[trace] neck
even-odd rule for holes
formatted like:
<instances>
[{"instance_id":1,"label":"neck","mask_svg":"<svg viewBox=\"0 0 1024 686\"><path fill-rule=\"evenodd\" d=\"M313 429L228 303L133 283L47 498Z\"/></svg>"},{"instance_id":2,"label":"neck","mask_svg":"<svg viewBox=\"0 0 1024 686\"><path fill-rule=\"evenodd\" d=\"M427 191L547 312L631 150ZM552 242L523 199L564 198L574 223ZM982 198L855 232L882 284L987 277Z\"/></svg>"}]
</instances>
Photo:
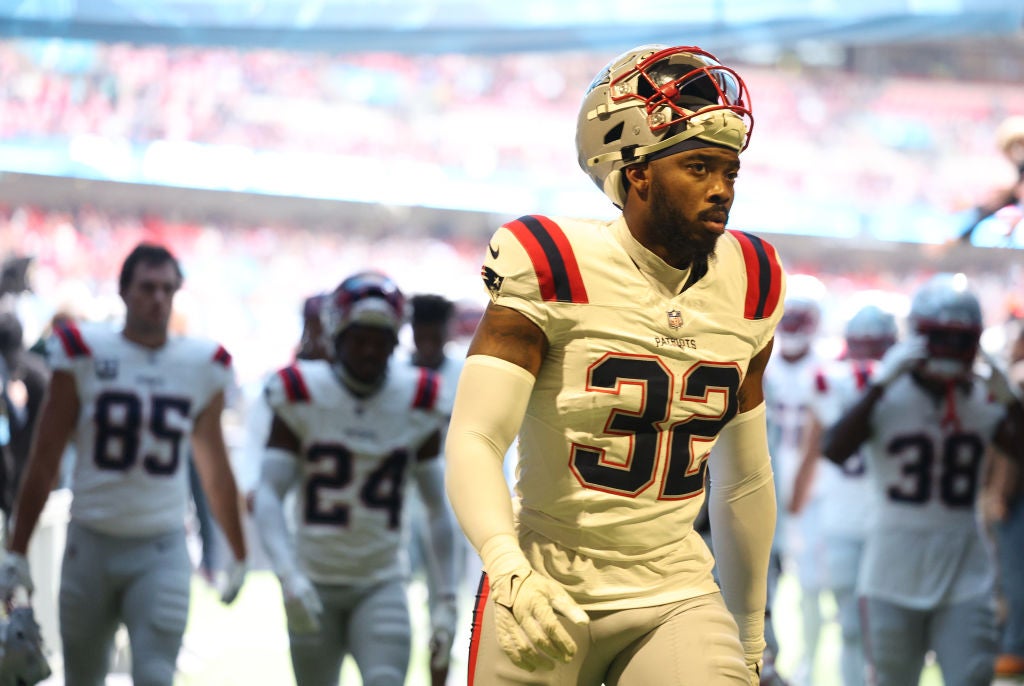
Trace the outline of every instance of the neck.
<instances>
[{"instance_id":1,"label":"neck","mask_svg":"<svg viewBox=\"0 0 1024 686\"><path fill-rule=\"evenodd\" d=\"M369 382L363 381L353 376L342 363L335 363L332 366L337 376L344 386L354 395L360 398L365 398L370 396L377 392L383 385L388 375L382 374L379 379Z\"/></svg>"},{"instance_id":2,"label":"neck","mask_svg":"<svg viewBox=\"0 0 1024 686\"><path fill-rule=\"evenodd\" d=\"M121 334L128 340L143 347L154 348L162 347L167 341L168 337L167 331L147 332L129 327L125 327Z\"/></svg>"}]
</instances>

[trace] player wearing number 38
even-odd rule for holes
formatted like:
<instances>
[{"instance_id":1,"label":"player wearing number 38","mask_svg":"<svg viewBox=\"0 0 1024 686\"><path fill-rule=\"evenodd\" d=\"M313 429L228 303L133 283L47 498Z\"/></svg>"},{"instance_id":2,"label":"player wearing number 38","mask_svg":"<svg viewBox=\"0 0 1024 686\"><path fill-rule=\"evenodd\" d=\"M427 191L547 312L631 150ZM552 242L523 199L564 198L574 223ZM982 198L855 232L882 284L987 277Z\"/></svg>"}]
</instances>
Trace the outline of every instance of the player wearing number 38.
<instances>
[{"instance_id":1,"label":"player wearing number 38","mask_svg":"<svg viewBox=\"0 0 1024 686\"><path fill-rule=\"evenodd\" d=\"M115 631L122 622L128 630L132 652L132 679L136 685L171 686L189 609L191 564L186 545L184 523L189 495L188 469L189 443L213 511L235 555L221 599L230 603L238 593L245 573L246 548L241 527L238 493L228 459L220 422L226 389L233 383L230 355L213 341L168 335L173 299L183 280L176 258L162 246L141 243L124 260L118 286L126 308L123 331L103 324L57 327L49 349L53 372L18 495L7 555L0 569L0 594L8 598L17 585L33 590L25 552L58 470L65 445L73 437L77 456L72 481L73 497L60 585L60 633L63 647L65 682L68 686L100 686L104 682Z\"/></svg>"},{"instance_id":2,"label":"player wearing number 38","mask_svg":"<svg viewBox=\"0 0 1024 686\"><path fill-rule=\"evenodd\" d=\"M527 215L496 230L481 273L492 298L472 342L456 396L447 447L449 497L465 533L481 555L485 572L470 655L471 683L648 686L706 686L757 684L762 651L767 572L776 511L765 425L762 379L784 295L784 275L773 247L755 236L725 229L752 120L747 90L737 74L697 47L643 46L621 55L596 77L583 99L577 127L579 163L623 214L609 223ZM713 558L692 524L704 500L705 472L710 472L710 510L721 589L712 576ZM519 433L515 509L502 476L502 456Z\"/></svg>"}]
</instances>

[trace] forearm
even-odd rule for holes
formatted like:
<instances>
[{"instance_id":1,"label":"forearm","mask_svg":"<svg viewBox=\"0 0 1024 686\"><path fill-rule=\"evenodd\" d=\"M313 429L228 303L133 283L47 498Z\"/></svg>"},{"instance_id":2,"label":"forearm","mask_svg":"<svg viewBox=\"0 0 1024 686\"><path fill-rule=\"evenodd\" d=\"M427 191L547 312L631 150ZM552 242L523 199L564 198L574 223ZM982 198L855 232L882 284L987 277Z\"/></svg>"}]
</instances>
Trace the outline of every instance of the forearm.
<instances>
[{"instance_id":1,"label":"forearm","mask_svg":"<svg viewBox=\"0 0 1024 686\"><path fill-rule=\"evenodd\" d=\"M277 576L283 579L297 572L295 550L287 524L282 500L273 487L263 481L256 488L254 503L253 518L264 549L271 563L271 567Z\"/></svg>"},{"instance_id":2,"label":"forearm","mask_svg":"<svg viewBox=\"0 0 1024 686\"><path fill-rule=\"evenodd\" d=\"M447 457L446 482L449 501L466 536L479 553L494 536L515 536L511 499L502 469L504 456L516 434L525 412L535 378L524 369L494 357L474 355L468 358L460 380L447 440ZM504 402L494 402L495 397Z\"/></svg>"},{"instance_id":3,"label":"forearm","mask_svg":"<svg viewBox=\"0 0 1024 686\"><path fill-rule=\"evenodd\" d=\"M225 535L234 556L238 560L245 560L247 556L246 545L241 520L241 503L236 482L225 458L221 467L213 470L212 481L208 486L205 480L203 486L208 498L211 511Z\"/></svg>"},{"instance_id":4,"label":"forearm","mask_svg":"<svg viewBox=\"0 0 1024 686\"><path fill-rule=\"evenodd\" d=\"M14 510L8 550L25 555L32 534L51 491L58 472L58 468L66 441L49 440L43 437L45 432L38 432L37 443L22 476Z\"/></svg>"},{"instance_id":5,"label":"forearm","mask_svg":"<svg viewBox=\"0 0 1024 686\"><path fill-rule=\"evenodd\" d=\"M841 465L852 455L856 452L870 432L870 417L875 405L884 393L884 388L873 384L864 393L855 405L845 412L833 426L824 433L821 449L824 456L832 462Z\"/></svg>"}]
</instances>

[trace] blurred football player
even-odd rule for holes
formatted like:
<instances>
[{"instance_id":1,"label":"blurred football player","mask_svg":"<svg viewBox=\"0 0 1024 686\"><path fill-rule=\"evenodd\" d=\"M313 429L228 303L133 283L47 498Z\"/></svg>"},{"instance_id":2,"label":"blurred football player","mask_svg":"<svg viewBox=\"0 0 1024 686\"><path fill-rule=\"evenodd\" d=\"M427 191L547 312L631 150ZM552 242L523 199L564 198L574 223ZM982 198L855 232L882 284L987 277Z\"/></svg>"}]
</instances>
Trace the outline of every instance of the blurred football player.
<instances>
[{"instance_id":1,"label":"blurred football player","mask_svg":"<svg viewBox=\"0 0 1024 686\"><path fill-rule=\"evenodd\" d=\"M324 329L333 350L332 360L301 360L277 373L267 384L265 396L274 413L253 508L264 546L281 583L287 617L293 669L298 686L336 686L344 656L352 654L365 685L400 686L405 682L411 647L411 626L406 590L408 571L403 528L403 504L410 479L414 480L427 511L432 563L439 570L437 592L452 607L434 613L431 641L436 655L449 655L454 628L454 524L445 502L442 464L438 458L443 415L436 410L440 378L432 371L391 362L406 308L401 292L387 276L367 271L347 277L323 304ZM295 488L295 536L288 529L283 507L286 493Z\"/></svg>"},{"instance_id":2,"label":"blurred football player","mask_svg":"<svg viewBox=\"0 0 1024 686\"><path fill-rule=\"evenodd\" d=\"M754 236L725 229L752 121L747 90L737 73L697 47L642 46L615 58L588 87L578 116L576 141L580 165L623 213L612 222L525 216L500 227L490 240L481 275L492 299L474 335L460 381L448 438L448 491L455 513L485 566L470 652L472 684L757 684L762 656L767 567L776 507L765 425L761 379L784 296L784 275L773 246ZM705 474L711 472L709 511L721 588L711 574L714 559L693 523L705 497ZM519 442L515 509L503 476L502 458L518 432Z\"/></svg>"},{"instance_id":3,"label":"blurred football player","mask_svg":"<svg viewBox=\"0 0 1024 686\"><path fill-rule=\"evenodd\" d=\"M775 354L765 370L765 391L770 448L776 471L780 506L775 551L781 557L783 570L794 572L800 587L799 603L803 638L803 650L792 680L798 686L805 686L811 682L823 620L819 601L825 582L820 509L822 504L820 485L813 483L799 494L802 500L798 503L795 485L805 445L813 419L811 409L814 400L815 374L825 361L815 350L814 345L820 327L825 286L817 277L805 274L790 275L783 317L779 323L775 338ZM782 650L786 649L786 637L782 637Z\"/></svg>"},{"instance_id":4,"label":"blurred football player","mask_svg":"<svg viewBox=\"0 0 1024 686\"><path fill-rule=\"evenodd\" d=\"M141 243L124 260L119 285L126 312L122 331L105 325L60 325L50 342L49 361L53 371L17 500L7 556L0 567L0 596L9 597L15 587L33 588L25 552L59 468L65 445L73 438L77 452L71 489L73 495L59 593L60 633L63 645L65 683L71 686L99 686L104 683L114 634L121 622L126 626L132 649L132 677L135 684L171 686L188 614L192 565L186 546L184 522L189 493L187 465L189 440L207 497L234 554L222 600L232 602L245 575L246 546L241 529L239 499L221 428L225 391L233 381L230 355L218 344L197 338L170 336L167 330L173 299L183 280L178 260L162 246Z\"/></svg>"},{"instance_id":5,"label":"blurred football player","mask_svg":"<svg viewBox=\"0 0 1024 686\"><path fill-rule=\"evenodd\" d=\"M826 363L816 374L814 395L810 404L812 412L801 465L794 486L793 502L800 503L807 501L805 491L818 482L821 492L820 514L827 587L833 594L837 607L842 642L840 668L843 686L862 686L866 683L860 620L856 590L856 578L872 511L872 493L867 478L864 458L859 452L847 459L841 468L821 458L821 438L824 430L838 420L840 414L854 404L867 387L873 366L896 341L898 332L895 316L872 303L859 309L848 321L845 328L846 354L841 360Z\"/></svg>"},{"instance_id":6,"label":"blurred football player","mask_svg":"<svg viewBox=\"0 0 1024 686\"><path fill-rule=\"evenodd\" d=\"M858 594L862 596L864 645L870 672L878 686L904 686L918 683L926 652L934 651L945 683L967 686L986 686L992 682L997 640L993 607L993 568L975 510L986 448L993 442L1018 462L1024 459L1024 411L1004 372L995 364L983 381L972 373L982 329L982 308L962 277L939 275L919 289L912 300L909 321L911 336L890 348L875 368L868 388L827 434L823 450L828 458L841 465L863 447L875 496L876 515L868 532L858 582Z\"/></svg>"}]
</instances>

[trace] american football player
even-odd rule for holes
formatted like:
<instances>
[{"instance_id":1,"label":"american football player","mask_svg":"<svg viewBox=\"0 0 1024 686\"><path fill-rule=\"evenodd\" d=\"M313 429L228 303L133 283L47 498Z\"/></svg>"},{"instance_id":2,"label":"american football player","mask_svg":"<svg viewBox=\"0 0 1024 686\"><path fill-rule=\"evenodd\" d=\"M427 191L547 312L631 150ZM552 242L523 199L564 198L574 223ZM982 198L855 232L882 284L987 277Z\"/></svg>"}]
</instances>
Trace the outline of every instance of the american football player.
<instances>
[{"instance_id":1,"label":"american football player","mask_svg":"<svg viewBox=\"0 0 1024 686\"><path fill-rule=\"evenodd\" d=\"M890 348L874 368L869 386L826 435L824 454L839 465L863 448L875 497L876 514L868 531L856 590L862 598L864 642L867 661L878 686L917 684L927 651L934 651L945 683L980 686L992 683L997 631L992 607L993 569L975 511L986 449L992 442L1019 462L1024 459L1024 410L1004 372L995 364L986 378L980 380L973 371L982 329L981 307L962 276L938 275L917 290L911 303L908 338Z\"/></svg>"},{"instance_id":2,"label":"american football player","mask_svg":"<svg viewBox=\"0 0 1024 686\"><path fill-rule=\"evenodd\" d=\"M188 614L192 565L186 545L184 523L189 495L186 440L190 442L205 493L233 552L222 599L230 603L238 593L245 575L246 548L240 521L238 492L230 466L220 423L226 389L234 382L230 354L217 343L168 333L173 298L183 280L176 258L163 246L141 243L124 260L119 284L126 311L122 330L105 325L60 325L50 342L49 360L53 370L16 504L7 557L0 567L0 596L8 597L16 586L33 589L25 552L57 473L66 443L73 438L77 456L72 481L73 496L60 584L59 612L66 685L99 686L104 682L115 631L122 622L126 626L132 646L132 676L135 683L171 686Z\"/></svg>"},{"instance_id":3,"label":"american football player","mask_svg":"<svg viewBox=\"0 0 1024 686\"><path fill-rule=\"evenodd\" d=\"M431 370L393 363L392 358L404 316L405 300L392 279L375 272L360 272L344 280L324 301L323 328L333 352L331 360L301 360L279 371L266 385L266 398L274 413L253 508L264 546L281 583L287 619L293 669L298 686L336 686L344 656L351 653L366 684L396 686L404 684L410 655L411 633L406 587L409 570L405 553L403 505L410 480L414 481L429 517L431 563L439 570L431 639L435 655L450 655L455 620L454 523L444 498L443 471L438 457L444 416L438 409L439 377ZM294 537L289 530L284 511L285 495L295 490Z\"/></svg>"},{"instance_id":4,"label":"american football player","mask_svg":"<svg viewBox=\"0 0 1024 686\"><path fill-rule=\"evenodd\" d=\"M613 59L586 90L578 117L576 141L580 166L623 214L609 222L527 215L503 225L491 237L481 274L491 300L474 336L460 380L448 437L447 491L463 530L482 558L484 569L469 659L472 683L490 684L757 684L762 656L767 567L776 509L766 434L761 379L785 292L782 266L772 245L751 234L725 230L741 160L753 123L747 89L736 72L699 47L640 46ZM707 471L711 472L709 509L721 588L714 582L710 550L692 525L704 498ZM502 458L518 432L515 505L505 485Z\"/></svg>"}]
</instances>

